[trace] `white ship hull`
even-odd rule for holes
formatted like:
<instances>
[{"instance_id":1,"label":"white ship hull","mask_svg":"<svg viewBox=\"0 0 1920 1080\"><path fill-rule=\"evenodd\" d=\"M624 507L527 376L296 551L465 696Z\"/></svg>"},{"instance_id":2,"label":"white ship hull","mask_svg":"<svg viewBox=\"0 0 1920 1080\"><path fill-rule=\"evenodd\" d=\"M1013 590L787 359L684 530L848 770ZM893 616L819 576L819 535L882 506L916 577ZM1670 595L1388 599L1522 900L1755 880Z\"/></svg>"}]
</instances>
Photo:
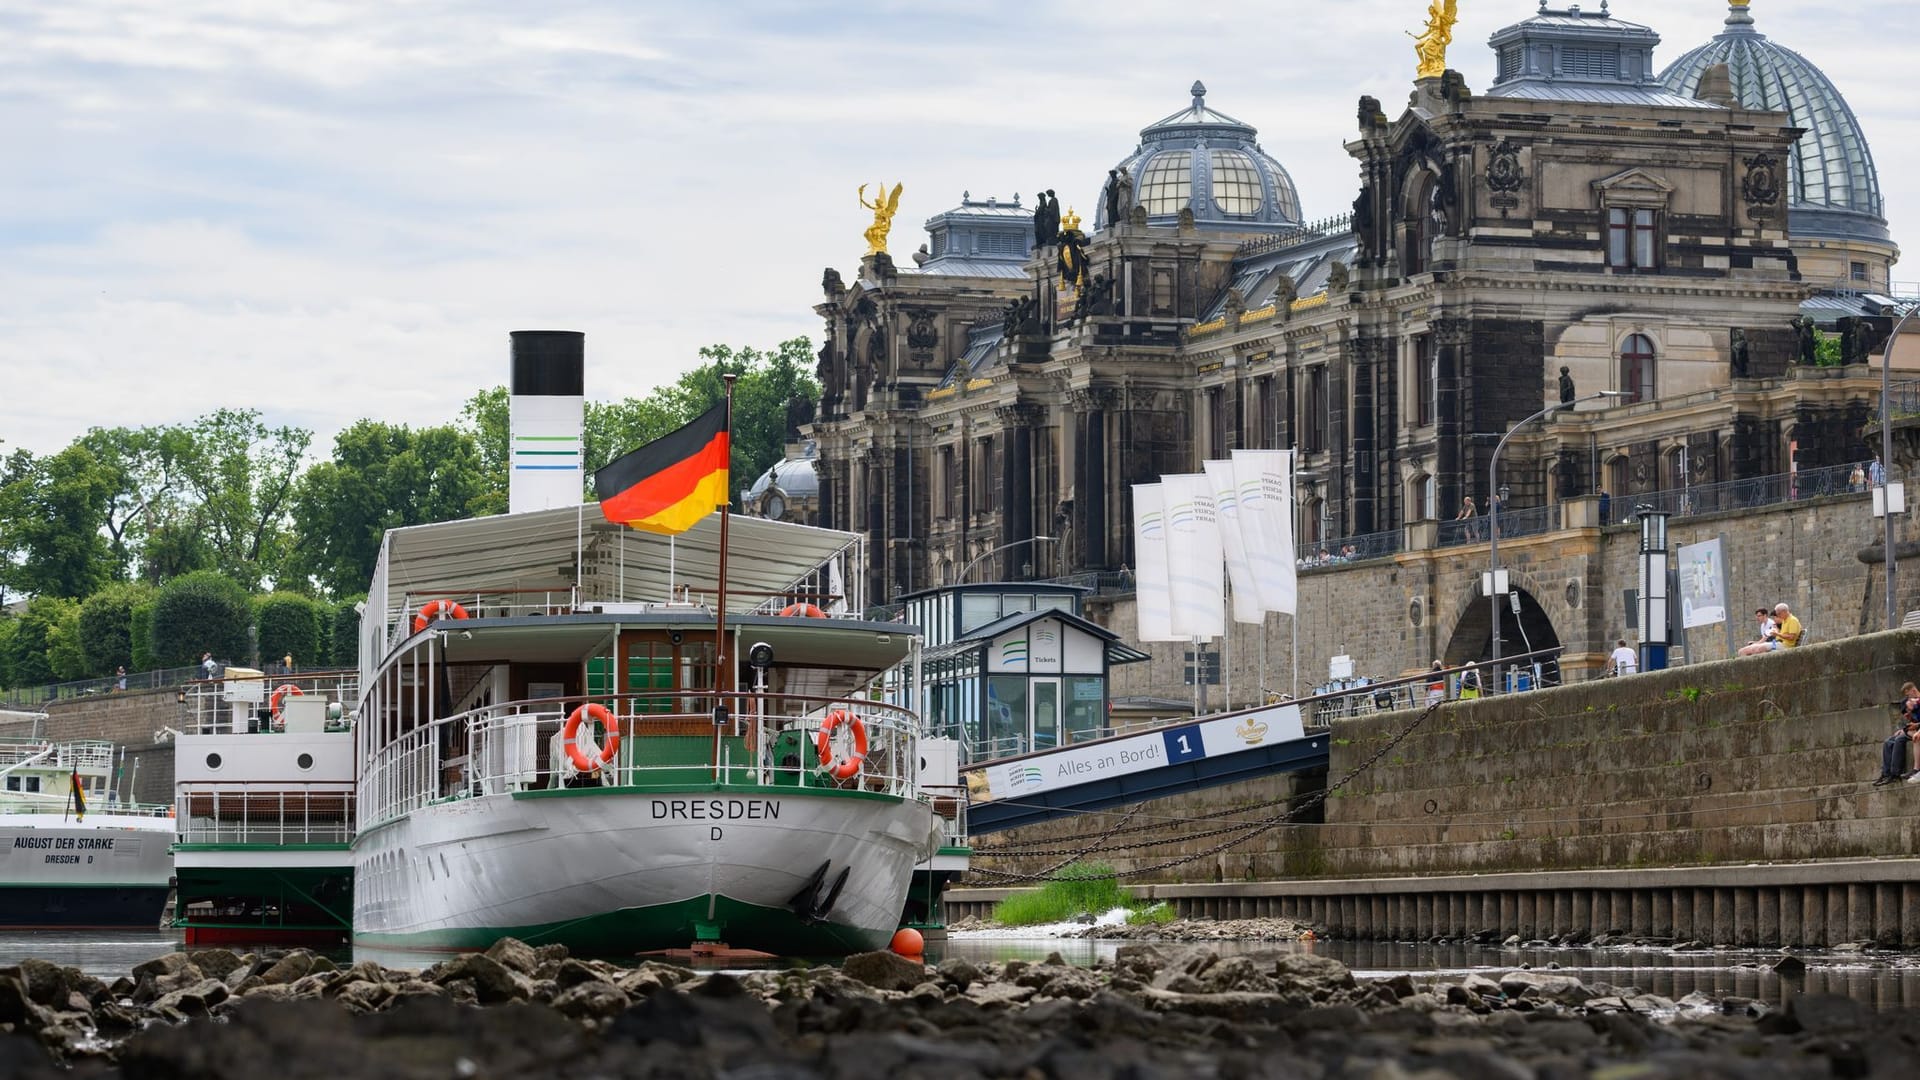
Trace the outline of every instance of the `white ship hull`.
<instances>
[{"instance_id":1,"label":"white ship hull","mask_svg":"<svg viewBox=\"0 0 1920 1080\"><path fill-rule=\"evenodd\" d=\"M699 939L790 955L818 955L884 947L897 926L914 864L928 855L937 828L925 802L863 792L733 787L701 792L593 788L486 796L441 802L360 834L355 843L355 942L409 948L480 948L504 935L607 955L687 946Z\"/></svg>"},{"instance_id":2,"label":"white ship hull","mask_svg":"<svg viewBox=\"0 0 1920 1080\"><path fill-rule=\"evenodd\" d=\"M173 822L166 818L93 812L79 822L42 811L33 813L0 813L0 928L76 927L157 927L171 885Z\"/></svg>"}]
</instances>

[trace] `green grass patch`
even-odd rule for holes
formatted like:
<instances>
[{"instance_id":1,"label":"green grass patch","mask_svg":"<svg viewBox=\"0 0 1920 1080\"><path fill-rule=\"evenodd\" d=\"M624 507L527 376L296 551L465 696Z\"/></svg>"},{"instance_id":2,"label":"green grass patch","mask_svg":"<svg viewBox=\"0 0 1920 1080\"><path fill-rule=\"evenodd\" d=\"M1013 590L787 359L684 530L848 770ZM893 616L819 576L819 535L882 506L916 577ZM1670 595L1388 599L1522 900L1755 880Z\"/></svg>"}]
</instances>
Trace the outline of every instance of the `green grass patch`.
<instances>
[{"instance_id":1,"label":"green grass patch","mask_svg":"<svg viewBox=\"0 0 1920 1080\"><path fill-rule=\"evenodd\" d=\"M1129 913L1127 920L1128 925L1163 925L1175 921L1177 916L1171 905L1161 901L1142 907L1136 908Z\"/></svg>"},{"instance_id":2,"label":"green grass patch","mask_svg":"<svg viewBox=\"0 0 1920 1080\"><path fill-rule=\"evenodd\" d=\"M1061 922L1085 913L1100 915L1118 907L1138 909L1140 905L1113 878L1113 867L1102 863L1073 863L1059 871L1054 880L1048 882L1037 891L1010 897L996 905L992 913L994 921L1006 926L1022 926Z\"/></svg>"}]
</instances>

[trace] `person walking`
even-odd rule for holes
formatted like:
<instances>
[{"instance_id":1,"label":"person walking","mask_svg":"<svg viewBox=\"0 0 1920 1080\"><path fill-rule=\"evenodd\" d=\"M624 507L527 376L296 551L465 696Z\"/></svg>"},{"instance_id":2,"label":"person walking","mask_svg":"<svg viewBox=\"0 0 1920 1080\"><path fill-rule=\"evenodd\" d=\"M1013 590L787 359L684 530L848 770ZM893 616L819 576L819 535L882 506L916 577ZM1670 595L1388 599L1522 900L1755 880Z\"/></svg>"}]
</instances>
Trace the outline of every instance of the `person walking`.
<instances>
[{"instance_id":1,"label":"person walking","mask_svg":"<svg viewBox=\"0 0 1920 1080\"><path fill-rule=\"evenodd\" d=\"M200 665L203 678L209 680L214 678L217 669L217 665L210 652L204 652Z\"/></svg>"},{"instance_id":2,"label":"person walking","mask_svg":"<svg viewBox=\"0 0 1920 1080\"><path fill-rule=\"evenodd\" d=\"M1624 639L1618 639L1616 648L1610 655L1608 666L1610 673L1616 677L1637 673L1637 655Z\"/></svg>"},{"instance_id":3,"label":"person walking","mask_svg":"<svg viewBox=\"0 0 1920 1080\"><path fill-rule=\"evenodd\" d=\"M116 673L116 690L119 692L125 692L127 688L127 675L125 666L117 666Z\"/></svg>"}]
</instances>

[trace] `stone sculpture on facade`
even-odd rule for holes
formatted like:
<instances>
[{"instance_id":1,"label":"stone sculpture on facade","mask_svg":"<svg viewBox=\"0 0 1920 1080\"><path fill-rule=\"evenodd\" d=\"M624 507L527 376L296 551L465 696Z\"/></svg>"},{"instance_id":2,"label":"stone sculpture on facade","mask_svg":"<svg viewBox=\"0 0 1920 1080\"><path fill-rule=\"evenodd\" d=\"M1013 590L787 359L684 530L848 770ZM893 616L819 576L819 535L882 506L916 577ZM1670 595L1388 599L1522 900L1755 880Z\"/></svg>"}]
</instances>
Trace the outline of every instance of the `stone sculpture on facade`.
<instances>
[{"instance_id":1,"label":"stone sculpture on facade","mask_svg":"<svg viewBox=\"0 0 1920 1080\"><path fill-rule=\"evenodd\" d=\"M1559 400L1562 405L1570 405L1576 400L1576 391L1574 381L1570 374L1570 368L1564 365L1559 368L1558 384Z\"/></svg>"},{"instance_id":2,"label":"stone sculpture on facade","mask_svg":"<svg viewBox=\"0 0 1920 1080\"><path fill-rule=\"evenodd\" d=\"M1810 316L1802 315L1795 318L1793 322L1796 333L1798 362L1805 366L1815 366L1817 362L1817 338L1815 322Z\"/></svg>"},{"instance_id":3,"label":"stone sculpture on facade","mask_svg":"<svg viewBox=\"0 0 1920 1080\"><path fill-rule=\"evenodd\" d=\"M874 212L874 221L863 233L868 245L865 255L886 254L888 236L893 218L897 212L903 185L897 182L890 195L886 191L884 183L877 185L876 198L870 203L864 198L865 184L861 185L858 196L861 206Z\"/></svg>"},{"instance_id":4,"label":"stone sculpture on facade","mask_svg":"<svg viewBox=\"0 0 1920 1080\"><path fill-rule=\"evenodd\" d=\"M1361 95L1358 102L1357 117L1362 134L1369 133L1376 129L1385 129L1388 125L1388 120L1378 99L1370 95Z\"/></svg>"},{"instance_id":5,"label":"stone sculpture on facade","mask_svg":"<svg viewBox=\"0 0 1920 1080\"><path fill-rule=\"evenodd\" d=\"M1729 362L1731 376L1735 378L1745 378L1749 376L1750 348L1744 330L1734 327L1730 332Z\"/></svg>"},{"instance_id":6,"label":"stone sculpture on facade","mask_svg":"<svg viewBox=\"0 0 1920 1080\"><path fill-rule=\"evenodd\" d=\"M821 283L824 294L830 299L836 298L845 293L845 287L841 275L836 269L829 267L824 269Z\"/></svg>"},{"instance_id":7,"label":"stone sculpture on facade","mask_svg":"<svg viewBox=\"0 0 1920 1080\"><path fill-rule=\"evenodd\" d=\"M1339 260L1333 260L1329 268L1327 283L1327 292L1330 298L1347 292L1350 286L1350 271L1346 264Z\"/></svg>"},{"instance_id":8,"label":"stone sculpture on facade","mask_svg":"<svg viewBox=\"0 0 1920 1080\"><path fill-rule=\"evenodd\" d=\"M1057 241L1061 222L1059 206L1053 191L1049 189L1042 192L1037 199L1034 214L1034 241L1036 247L1049 245Z\"/></svg>"}]
</instances>

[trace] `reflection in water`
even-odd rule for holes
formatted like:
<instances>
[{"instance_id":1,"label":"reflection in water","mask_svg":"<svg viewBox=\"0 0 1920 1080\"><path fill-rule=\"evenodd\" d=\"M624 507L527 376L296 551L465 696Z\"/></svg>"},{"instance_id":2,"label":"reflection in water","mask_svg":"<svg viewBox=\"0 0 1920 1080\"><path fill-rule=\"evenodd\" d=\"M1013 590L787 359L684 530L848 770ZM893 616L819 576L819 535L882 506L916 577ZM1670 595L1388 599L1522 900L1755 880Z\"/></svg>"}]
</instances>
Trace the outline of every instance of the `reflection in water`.
<instances>
[{"instance_id":1,"label":"reflection in water","mask_svg":"<svg viewBox=\"0 0 1920 1080\"><path fill-rule=\"evenodd\" d=\"M1537 970L1552 969L1584 980L1676 999L1697 991L1714 998L1743 997L1778 1005L1795 992L1836 993L1883 1008L1920 1007L1920 957L1799 952L1808 965L1805 975L1785 979L1769 970L1780 953L1760 951L1669 952L1658 950L1534 949L1357 941L1286 942L1225 941L1200 943L1156 943L1161 950L1208 947L1227 954L1262 950L1307 951L1347 963L1360 978L1381 978L1408 972L1418 981L1455 979L1474 971L1494 976L1527 963ZM30 957L76 968L109 981L147 959L182 948L180 933L161 931L62 931L0 934L0 965L12 965ZM928 962L960 956L975 961L1040 960L1057 951L1066 962L1083 966L1110 960L1125 942L1112 940L962 936L928 943ZM355 950L351 960L374 960L388 967L420 969L447 958L448 953ZM350 960L344 953L329 953L338 962ZM738 970L742 964L715 965ZM768 966L791 966L788 960Z\"/></svg>"},{"instance_id":2,"label":"reflection in water","mask_svg":"<svg viewBox=\"0 0 1920 1080\"><path fill-rule=\"evenodd\" d=\"M1810 952L1796 953L1809 965L1804 975L1786 979L1769 969L1782 955L1778 952L1739 950L1673 952L1649 949L1514 948L1365 941L1227 941L1198 943L1157 943L1164 950L1206 946L1227 954L1260 950L1303 951L1345 962L1359 978L1383 978L1407 972L1417 980L1455 980L1472 971L1492 976L1527 965L1577 977L1589 984L1600 983L1675 999L1697 991L1714 998L1743 997L1779 1006L1792 994L1803 992L1840 994L1881 1008L1920 1007L1920 958ZM956 955L976 961L1039 960L1056 951L1069 963L1084 965L1112 958L1125 941L1078 939L1029 939L961 936L929 945L929 961Z\"/></svg>"}]
</instances>

